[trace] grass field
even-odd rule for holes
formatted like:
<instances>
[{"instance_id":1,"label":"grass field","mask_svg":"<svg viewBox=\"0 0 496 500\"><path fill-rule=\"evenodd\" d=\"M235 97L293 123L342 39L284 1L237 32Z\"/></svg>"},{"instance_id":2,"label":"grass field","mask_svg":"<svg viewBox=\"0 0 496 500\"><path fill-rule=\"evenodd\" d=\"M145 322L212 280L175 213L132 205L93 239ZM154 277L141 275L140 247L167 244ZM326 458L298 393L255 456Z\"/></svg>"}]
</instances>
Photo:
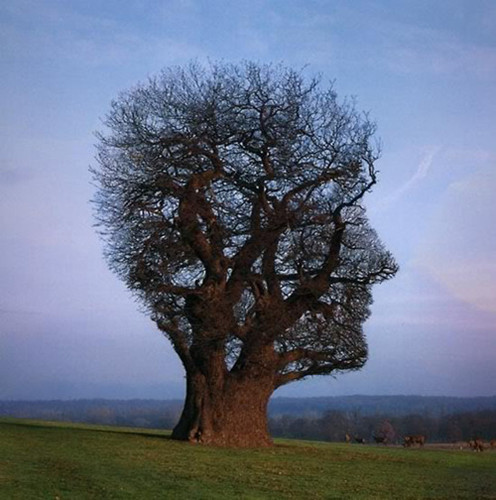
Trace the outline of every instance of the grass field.
<instances>
[{"instance_id":1,"label":"grass field","mask_svg":"<svg viewBox=\"0 0 496 500\"><path fill-rule=\"evenodd\" d=\"M245 450L209 448L170 440L168 432L10 419L0 419L0 499L104 499L109 498L149 499L264 499L375 498L379 499L436 498L496 498L496 452L475 453L467 450L409 449L286 440L277 440L273 449Z\"/></svg>"}]
</instances>

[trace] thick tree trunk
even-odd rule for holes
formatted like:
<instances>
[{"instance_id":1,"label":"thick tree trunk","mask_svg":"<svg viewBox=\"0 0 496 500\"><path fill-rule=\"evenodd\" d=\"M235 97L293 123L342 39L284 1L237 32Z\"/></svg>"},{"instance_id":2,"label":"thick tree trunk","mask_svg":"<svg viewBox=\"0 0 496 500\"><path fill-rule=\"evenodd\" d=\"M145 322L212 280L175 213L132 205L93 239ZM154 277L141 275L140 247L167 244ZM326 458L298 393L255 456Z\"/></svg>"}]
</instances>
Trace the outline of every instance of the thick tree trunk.
<instances>
[{"instance_id":1,"label":"thick tree trunk","mask_svg":"<svg viewBox=\"0 0 496 500\"><path fill-rule=\"evenodd\" d=\"M247 447L266 447L273 444L268 431L267 412L268 401L273 391L273 381L256 378L239 378L233 375L227 376L221 388L216 384L208 384L208 380L200 373L187 374L187 391L184 408L181 417L172 434L174 439L220 446Z\"/></svg>"}]
</instances>

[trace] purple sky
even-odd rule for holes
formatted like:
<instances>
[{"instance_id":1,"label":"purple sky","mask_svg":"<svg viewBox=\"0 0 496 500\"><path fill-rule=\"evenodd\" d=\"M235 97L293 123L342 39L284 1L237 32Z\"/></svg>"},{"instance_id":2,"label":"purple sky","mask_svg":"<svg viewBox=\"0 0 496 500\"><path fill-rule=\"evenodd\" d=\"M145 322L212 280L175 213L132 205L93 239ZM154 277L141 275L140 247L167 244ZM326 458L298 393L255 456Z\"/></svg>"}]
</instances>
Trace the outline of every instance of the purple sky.
<instances>
[{"instance_id":1,"label":"purple sky","mask_svg":"<svg viewBox=\"0 0 496 500\"><path fill-rule=\"evenodd\" d=\"M402 267L396 279L375 288L373 314L366 326L370 349L370 360L361 372L308 380L279 390L277 395L406 394L474 396L496 394L496 94L496 2L489 0L346 1L342 0L237 1L205 0L56 1L18 0L0 2L0 326L0 399L111 397L182 397L184 373L172 350L102 260L102 245L95 233L89 201L93 193L87 166L94 163L94 133L116 94L170 64L184 64L192 59L282 61L334 81L340 96L356 95L360 109L368 110L378 124L383 147L380 183L366 201L373 224Z\"/></svg>"}]
</instances>

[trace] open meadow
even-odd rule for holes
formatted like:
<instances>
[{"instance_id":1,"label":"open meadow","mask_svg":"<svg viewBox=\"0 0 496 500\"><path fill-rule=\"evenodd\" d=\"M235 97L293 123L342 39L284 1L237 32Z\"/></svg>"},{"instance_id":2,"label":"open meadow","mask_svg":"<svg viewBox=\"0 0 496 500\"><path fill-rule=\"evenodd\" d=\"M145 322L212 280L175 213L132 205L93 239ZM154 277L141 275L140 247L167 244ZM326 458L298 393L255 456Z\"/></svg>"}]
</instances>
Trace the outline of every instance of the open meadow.
<instances>
[{"instance_id":1,"label":"open meadow","mask_svg":"<svg viewBox=\"0 0 496 500\"><path fill-rule=\"evenodd\" d=\"M170 440L168 431L119 428L0 418L0 499L51 499L132 498L215 499L348 498L496 498L496 452L475 453L468 450L421 448L409 449L371 445L366 446L276 439L273 449L227 449L198 446Z\"/></svg>"}]
</instances>

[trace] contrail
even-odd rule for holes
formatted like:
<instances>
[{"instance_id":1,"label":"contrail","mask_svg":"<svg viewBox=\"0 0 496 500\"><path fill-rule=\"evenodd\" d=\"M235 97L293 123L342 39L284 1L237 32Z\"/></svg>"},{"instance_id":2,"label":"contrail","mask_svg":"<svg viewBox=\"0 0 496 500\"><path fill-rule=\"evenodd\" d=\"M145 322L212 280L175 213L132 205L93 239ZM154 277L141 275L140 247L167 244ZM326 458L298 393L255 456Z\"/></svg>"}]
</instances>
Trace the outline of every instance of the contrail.
<instances>
[{"instance_id":1,"label":"contrail","mask_svg":"<svg viewBox=\"0 0 496 500\"><path fill-rule=\"evenodd\" d=\"M433 158L438 152L440 148L436 148L436 149L427 154L420 163L415 173L412 177L403 187L407 189L413 184L421 179L425 178L432 164Z\"/></svg>"},{"instance_id":2,"label":"contrail","mask_svg":"<svg viewBox=\"0 0 496 500\"><path fill-rule=\"evenodd\" d=\"M435 157L441 149L440 147L436 147L426 154L418 166L413 176L389 196L380 202L377 206L376 210L382 210L398 201L408 191L416 184L426 177Z\"/></svg>"}]
</instances>

